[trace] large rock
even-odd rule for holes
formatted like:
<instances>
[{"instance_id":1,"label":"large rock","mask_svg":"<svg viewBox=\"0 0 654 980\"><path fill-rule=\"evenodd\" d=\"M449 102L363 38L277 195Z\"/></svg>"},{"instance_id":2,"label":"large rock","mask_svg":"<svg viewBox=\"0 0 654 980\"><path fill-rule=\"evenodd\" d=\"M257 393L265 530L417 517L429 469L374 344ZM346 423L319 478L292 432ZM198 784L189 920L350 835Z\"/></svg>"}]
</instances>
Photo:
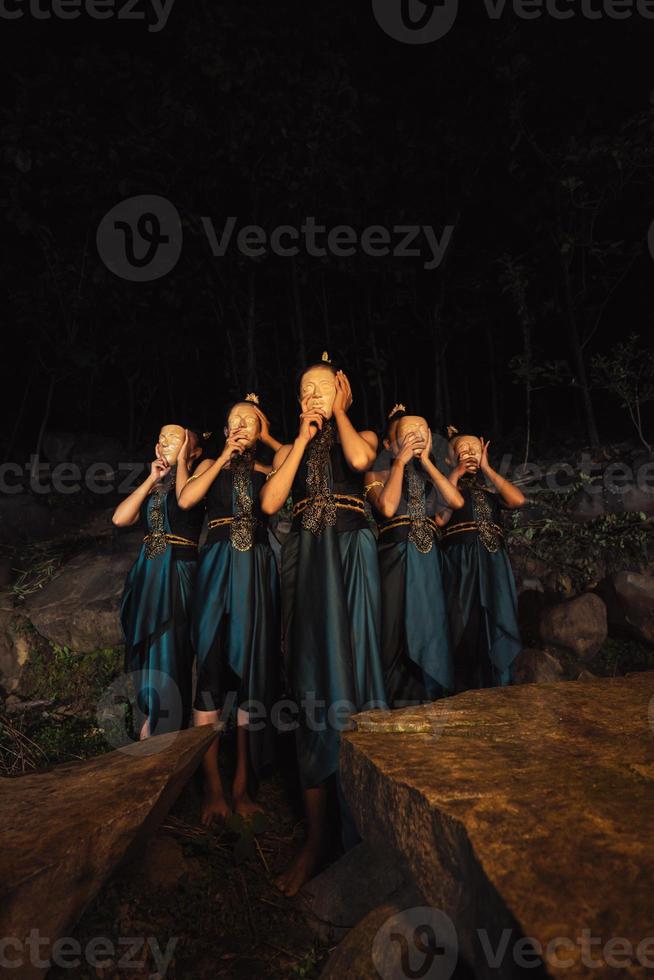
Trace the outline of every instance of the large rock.
<instances>
[{"instance_id":1,"label":"large rock","mask_svg":"<svg viewBox=\"0 0 654 980\"><path fill-rule=\"evenodd\" d=\"M4 496L0 501L0 543L12 545L46 539L51 535L53 527L53 511L29 493L20 493L15 495Z\"/></svg>"},{"instance_id":2,"label":"large rock","mask_svg":"<svg viewBox=\"0 0 654 980\"><path fill-rule=\"evenodd\" d=\"M651 882L654 875L654 839L651 832L651 802L654 797L654 671L621 678L471 691L414 709L355 715L356 730L343 734L340 765L343 788L362 836L374 846L391 848L404 863L427 904L452 920L461 956L480 979L524 976L520 958L533 968L535 956L524 948L524 937L530 937L543 961L530 975L567 978L652 975L646 957L653 959ZM622 952L608 944L620 937ZM590 949L584 947L584 936L595 939ZM610 959L624 967L612 972ZM414 969L424 963L424 957L413 960Z\"/></svg>"},{"instance_id":3,"label":"large rock","mask_svg":"<svg viewBox=\"0 0 654 980\"><path fill-rule=\"evenodd\" d=\"M599 651L606 640L608 632L606 607L601 599L593 593L586 593L573 599L563 602L544 611L541 616L539 629L541 641L545 644L569 650L583 661L590 661Z\"/></svg>"},{"instance_id":4,"label":"large rock","mask_svg":"<svg viewBox=\"0 0 654 980\"><path fill-rule=\"evenodd\" d=\"M336 862L310 881L303 889L300 896L304 913L308 912L308 924L325 943L340 939L366 915L405 883L405 875L396 858L387 851L379 852L363 841L348 851Z\"/></svg>"},{"instance_id":5,"label":"large rock","mask_svg":"<svg viewBox=\"0 0 654 980\"><path fill-rule=\"evenodd\" d=\"M42 590L30 597L26 604L26 613L40 634L52 642L69 648L78 653L86 653L100 648L113 646L123 642L119 618L119 605L127 573L136 556L136 550L132 548L122 551L86 551L67 563Z\"/></svg>"},{"instance_id":6,"label":"large rock","mask_svg":"<svg viewBox=\"0 0 654 980\"><path fill-rule=\"evenodd\" d=\"M15 691L19 688L23 668L29 657L29 645L20 628L20 621L21 617L14 613L13 609L9 606L0 609L0 685L8 694Z\"/></svg>"},{"instance_id":7,"label":"large rock","mask_svg":"<svg viewBox=\"0 0 654 980\"><path fill-rule=\"evenodd\" d=\"M608 612L608 621L611 628L621 632L625 632L649 644L654 644L654 577L629 571L622 571L605 580L599 585L597 590L606 604Z\"/></svg>"},{"instance_id":8,"label":"large rock","mask_svg":"<svg viewBox=\"0 0 654 980\"><path fill-rule=\"evenodd\" d=\"M6 953L16 966L12 975L27 980L44 976L48 966L36 966L27 941L32 934L44 941L35 951L45 964L57 950L53 947L59 937L70 936L70 930L116 866L126 857L140 853L146 838L156 829L200 762L207 747L217 735L212 725L174 734L159 736L115 751L89 761L58 766L48 772L0 781L3 819L3 846L0 852L0 935L13 939Z\"/></svg>"},{"instance_id":9,"label":"large rock","mask_svg":"<svg viewBox=\"0 0 654 980\"><path fill-rule=\"evenodd\" d=\"M559 660L553 655L545 651L534 649L523 649L516 659L514 667L515 673L515 683L519 684L556 682L563 678L564 670Z\"/></svg>"},{"instance_id":10,"label":"large rock","mask_svg":"<svg viewBox=\"0 0 654 980\"><path fill-rule=\"evenodd\" d=\"M397 941L386 941L385 932L390 931L411 938L417 925L412 911L425 906L425 901L414 885L405 885L384 900L380 899L375 908L368 912L358 925L336 947L320 975L320 980L342 980L349 977L353 980L379 980L380 976L387 980L407 980L408 976L432 976L439 980L445 980L445 972L423 973L419 970L412 974L407 973L398 954ZM453 967L456 963L456 955L450 959Z\"/></svg>"}]
</instances>

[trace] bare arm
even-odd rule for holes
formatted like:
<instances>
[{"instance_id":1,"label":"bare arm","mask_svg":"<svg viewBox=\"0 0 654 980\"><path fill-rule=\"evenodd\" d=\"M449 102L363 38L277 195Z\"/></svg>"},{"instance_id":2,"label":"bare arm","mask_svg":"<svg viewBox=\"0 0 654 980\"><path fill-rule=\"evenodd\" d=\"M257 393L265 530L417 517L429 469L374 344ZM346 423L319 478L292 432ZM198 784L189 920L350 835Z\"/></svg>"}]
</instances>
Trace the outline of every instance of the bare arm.
<instances>
[{"instance_id":1,"label":"bare arm","mask_svg":"<svg viewBox=\"0 0 654 980\"><path fill-rule=\"evenodd\" d=\"M200 463L195 474L185 482L178 497L178 502L181 509L188 510L200 502L206 495L212 484L220 472L230 460L234 453L239 454L243 453L243 447L238 440L230 436L227 440L221 454L215 461L207 459Z\"/></svg>"},{"instance_id":2,"label":"bare arm","mask_svg":"<svg viewBox=\"0 0 654 980\"><path fill-rule=\"evenodd\" d=\"M488 457L488 448L491 443L482 441L482 455L480 468L484 474L494 487L503 500L505 506L510 509L517 509L525 505L526 499L522 491L508 480L495 471L490 465Z\"/></svg>"},{"instance_id":3,"label":"bare arm","mask_svg":"<svg viewBox=\"0 0 654 980\"><path fill-rule=\"evenodd\" d=\"M357 472L364 472L370 469L376 458L378 441L376 434L370 431L358 432L354 427L346 414L352 402L351 390L348 379L343 372L339 371L336 376L336 398L334 404L334 415L345 457L350 467Z\"/></svg>"},{"instance_id":4,"label":"bare arm","mask_svg":"<svg viewBox=\"0 0 654 980\"><path fill-rule=\"evenodd\" d=\"M118 527L125 527L134 525L138 521L141 507L143 503L154 488L164 477L168 473L170 468L162 458L158 457L151 465L151 470L147 479L123 501L117 507L112 516L112 523Z\"/></svg>"},{"instance_id":5,"label":"bare arm","mask_svg":"<svg viewBox=\"0 0 654 980\"><path fill-rule=\"evenodd\" d=\"M316 412L303 412L301 416L300 432L292 445L284 445L277 451L273 461L273 468L260 492L260 499L262 511L268 515L273 515L281 509L289 496L295 476L307 446L313 437L321 430L324 421L323 416Z\"/></svg>"}]
</instances>

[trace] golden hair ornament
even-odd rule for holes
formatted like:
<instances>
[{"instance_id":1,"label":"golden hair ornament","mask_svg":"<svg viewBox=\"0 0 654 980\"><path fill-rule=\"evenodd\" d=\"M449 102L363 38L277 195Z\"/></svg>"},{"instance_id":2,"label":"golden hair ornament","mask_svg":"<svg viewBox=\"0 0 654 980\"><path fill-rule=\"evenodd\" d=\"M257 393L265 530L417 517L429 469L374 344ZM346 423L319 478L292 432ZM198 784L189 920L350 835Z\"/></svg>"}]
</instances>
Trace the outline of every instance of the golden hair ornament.
<instances>
[{"instance_id":1,"label":"golden hair ornament","mask_svg":"<svg viewBox=\"0 0 654 980\"><path fill-rule=\"evenodd\" d=\"M252 392L253 393L248 393L245 397L245 401L258 405L259 405L259 398L256 393Z\"/></svg>"},{"instance_id":2,"label":"golden hair ornament","mask_svg":"<svg viewBox=\"0 0 654 980\"><path fill-rule=\"evenodd\" d=\"M211 437L212 433L211 431L207 431L202 433L202 438L206 440L207 439Z\"/></svg>"},{"instance_id":3,"label":"golden hair ornament","mask_svg":"<svg viewBox=\"0 0 654 980\"><path fill-rule=\"evenodd\" d=\"M406 412L406 406L398 402L392 409L389 413L387 417L389 420L397 413L401 411Z\"/></svg>"},{"instance_id":4,"label":"golden hair ornament","mask_svg":"<svg viewBox=\"0 0 654 980\"><path fill-rule=\"evenodd\" d=\"M321 361L325 363L331 364L331 360L327 351L323 351L321 358Z\"/></svg>"},{"instance_id":5,"label":"golden hair ornament","mask_svg":"<svg viewBox=\"0 0 654 980\"><path fill-rule=\"evenodd\" d=\"M454 436L459 435L459 430L453 426L449 425L446 428L448 440L452 440Z\"/></svg>"}]
</instances>

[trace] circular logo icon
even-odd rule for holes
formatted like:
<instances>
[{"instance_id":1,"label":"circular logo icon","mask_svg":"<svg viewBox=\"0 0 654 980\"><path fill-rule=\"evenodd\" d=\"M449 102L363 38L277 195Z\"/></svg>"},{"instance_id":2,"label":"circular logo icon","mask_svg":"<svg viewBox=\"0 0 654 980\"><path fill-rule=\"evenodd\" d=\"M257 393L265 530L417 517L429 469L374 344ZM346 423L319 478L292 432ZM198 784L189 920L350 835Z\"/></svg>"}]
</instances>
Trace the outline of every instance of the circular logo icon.
<instances>
[{"instance_id":1,"label":"circular logo icon","mask_svg":"<svg viewBox=\"0 0 654 980\"><path fill-rule=\"evenodd\" d=\"M183 237L180 217L175 207L165 198L154 195L141 195L124 200L111 209L102 219L98 227L96 238L98 252L103 262L111 272L123 279L136 282L152 281L162 277L174 268L181 253Z\"/></svg>"},{"instance_id":2,"label":"circular logo icon","mask_svg":"<svg viewBox=\"0 0 654 980\"><path fill-rule=\"evenodd\" d=\"M146 738L142 751L155 753L164 750L175 740L183 722L183 708L181 692L173 679L163 671L151 670L146 672L137 671L118 675L108 688L104 690L97 704L96 713L97 720L106 741L115 749L129 752L132 745L139 742L139 735L147 722L150 729L149 734L157 736L163 728L166 734L154 739Z\"/></svg>"},{"instance_id":3,"label":"circular logo icon","mask_svg":"<svg viewBox=\"0 0 654 980\"><path fill-rule=\"evenodd\" d=\"M431 43L443 37L453 27L458 11L458 0L372 0L373 13L381 28L393 39L408 44L422 44Z\"/></svg>"},{"instance_id":4,"label":"circular logo icon","mask_svg":"<svg viewBox=\"0 0 654 980\"><path fill-rule=\"evenodd\" d=\"M418 978L422 980L449 980L453 975L458 959L458 941L455 927L449 916L440 910L430 907L415 907L398 912L386 920L374 937L372 948L373 964L383 980L399 980L403 978Z\"/></svg>"}]
</instances>

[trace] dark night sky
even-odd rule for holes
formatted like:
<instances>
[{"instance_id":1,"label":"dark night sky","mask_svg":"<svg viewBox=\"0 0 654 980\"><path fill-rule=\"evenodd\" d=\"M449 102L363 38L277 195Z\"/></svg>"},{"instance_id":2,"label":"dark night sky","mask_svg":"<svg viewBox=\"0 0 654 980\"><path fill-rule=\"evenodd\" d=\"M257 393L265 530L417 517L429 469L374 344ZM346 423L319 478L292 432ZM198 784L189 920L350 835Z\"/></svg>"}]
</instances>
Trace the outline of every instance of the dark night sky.
<instances>
[{"instance_id":1,"label":"dark night sky","mask_svg":"<svg viewBox=\"0 0 654 980\"><path fill-rule=\"evenodd\" d=\"M397 398L426 415L435 426L451 420L519 446L523 441L525 392L511 359L528 351L534 382L533 407L536 444L548 451L560 441L589 442L571 335L576 328L585 366L633 332L650 341L653 268L646 235L654 217L652 115L654 20L520 20L511 11L492 21L481 4L467 5L448 34L431 45L406 45L389 38L376 23L369 3L176 2L165 29L149 34L144 22L15 20L4 22L3 161L5 336L13 346L1 369L16 431L3 433L5 455L15 458L34 449L51 394L46 428L114 434L135 445L161 423L192 416L215 429L225 402L256 388L279 433L294 431L293 379L303 359L327 346L341 357L354 385L356 418L376 427ZM297 225L309 214L325 226L419 224L456 227L443 265L429 272L417 258L245 257L232 248L222 260L212 256L199 221L208 214L218 227L231 214L242 224ZM182 219L184 241L180 260L166 276L151 282L127 282L107 270L96 250L96 230L104 214L126 197L159 194L174 204ZM601 439L629 438L626 416L606 394L591 394ZM542 368L558 361L556 385Z\"/></svg>"}]
</instances>

